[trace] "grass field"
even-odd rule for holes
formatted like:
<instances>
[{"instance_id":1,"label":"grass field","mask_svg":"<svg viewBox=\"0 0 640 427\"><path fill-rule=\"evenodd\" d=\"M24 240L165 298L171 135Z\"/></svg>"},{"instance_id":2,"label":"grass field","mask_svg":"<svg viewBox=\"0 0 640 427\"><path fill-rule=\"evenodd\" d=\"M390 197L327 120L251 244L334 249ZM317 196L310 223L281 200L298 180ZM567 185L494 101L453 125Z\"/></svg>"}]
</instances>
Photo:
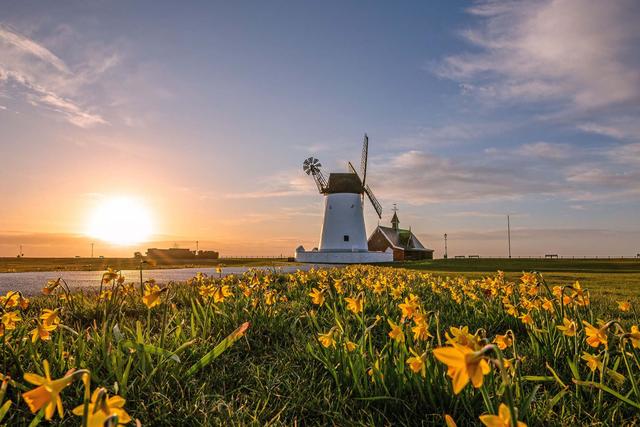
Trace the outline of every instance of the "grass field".
<instances>
[{"instance_id":1,"label":"grass field","mask_svg":"<svg viewBox=\"0 0 640 427\"><path fill-rule=\"evenodd\" d=\"M493 274L498 270L504 271L507 278L514 280L525 271L537 271L543 273L546 280L552 285L560 285L578 281L590 290L594 296L611 300L640 296L640 259L561 259L557 260L533 259L449 259L447 260L432 260L397 263L391 265L398 268L405 268L431 272L435 274L446 275L454 274L474 279Z\"/></svg>"},{"instance_id":2,"label":"grass field","mask_svg":"<svg viewBox=\"0 0 640 427\"><path fill-rule=\"evenodd\" d=\"M137 270L140 266L140 260L133 258L26 258L6 257L0 259L0 273L7 272L52 271L104 271L109 267L119 270ZM280 258L224 258L216 260L200 260L193 262L179 262L156 265L145 264L143 269L176 268L194 268L215 267L219 265L228 266L254 266L277 265L287 260Z\"/></svg>"},{"instance_id":3,"label":"grass field","mask_svg":"<svg viewBox=\"0 0 640 427\"><path fill-rule=\"evenodd\" d=\"M162 289L148 282L144 290L113 273L107 273L101 295L67 294L62 283L48 283L45 295L26 301L17 294L2 296L2 350L0 371L5 379L0 395L0 418L9 425L34 425L49 416L54 424L78 425L83 417L103 422L110 414L122 422L135 418L148 425L442 425L446 413L460 425L477 425L482 417L498 413L534 425L634 425L639 422L640 334L630 327L638 324L639 298L612 300L603 290L597 295L575 285L574 279L604 274L585 264L585 271L553 272L556 289L539 276L515 273L522 265L512 267L513 272L479 280L469 279L482 273L434 273L426 269L458 268L435 263L406 263L403 268L355 267L284 275L258 271L222 279L203 277ZM57 397L51 390L60 390L60 405L67 410L64 418L54 413ZM625 270L608 275L636 278L633 265L625 265ZM54 383L42 378L49 370ZM597 320L618 322L600 325Z\"/></svg>"}]
</instances>

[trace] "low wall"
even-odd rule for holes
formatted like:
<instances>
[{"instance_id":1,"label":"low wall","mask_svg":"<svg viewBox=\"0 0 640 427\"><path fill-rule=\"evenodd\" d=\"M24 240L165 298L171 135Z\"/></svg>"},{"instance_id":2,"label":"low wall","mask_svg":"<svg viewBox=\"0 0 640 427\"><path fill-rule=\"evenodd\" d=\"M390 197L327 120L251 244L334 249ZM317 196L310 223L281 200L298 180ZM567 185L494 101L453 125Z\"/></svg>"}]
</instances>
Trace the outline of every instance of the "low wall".
<instances>
[{"instance_id":1,"label":"low wall","mask_svg":"<svg viewBox=\"0 0 640 427\"><path fill-rule=\"evenodd\" d=\"M369 263L376 263L393 262L393 252L331 252L309 251L299 251L295 253L295 261L307 263L330 264L346 264Z\"/></svg>"}]
</instances>

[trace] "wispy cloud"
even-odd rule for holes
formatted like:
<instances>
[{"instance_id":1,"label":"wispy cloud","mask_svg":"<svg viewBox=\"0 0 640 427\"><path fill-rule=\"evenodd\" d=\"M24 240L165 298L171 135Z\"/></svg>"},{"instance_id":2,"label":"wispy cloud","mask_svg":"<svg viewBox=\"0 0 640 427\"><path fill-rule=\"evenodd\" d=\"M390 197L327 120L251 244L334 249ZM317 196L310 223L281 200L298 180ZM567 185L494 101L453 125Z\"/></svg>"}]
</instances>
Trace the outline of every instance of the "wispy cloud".
<instances>
[{"instance_id":1,"label":"wispy cloud","mask_svg":"<svg viewBox=\"0 0 640 427\"><path fill-rule=\"evenodd\" d=\"M637 102L640 98L640 72L633 52L640 38L637 27L640 16L640 5L634 0L603 1L595 0L581 2L579 6L569 0L553 0L536 2L509 1L482 1L467 10L481 21L478 26L461 33L464 39L476 47L475 51L447 56L435 69L440 76L459 81L465 91L476 94L485 99L522 102L550 100L559 101L578 109L589 109L627 102Z\"/></svg>"},{"instance_id":2,"label":"wispy cloud","mask_svg":"<svg viewBox=\"0 0 640 427\"><path fill-rule=\"evenodd\" d=\"M89 127L94 125L108 123L103 117L79 101L81 87L114 64L114 57L109 57L97 64L85 64L74 71L63 60L43 45L7 25L0 23L0 85L10 83L20 86L28 102L37 107L41 107L60 115L71 124L81 127Z\"/></svg>"},{"instance_id":3,"label":"wispy cloud","mask_svg":"<svg viewBox=\"0 0 640 427\"><path fill-rule=\"evenodd\" d=\"M274 198L311 195L317 190L311 178L305 175L300 170L288 171L276 174L263 181L267 184L260 186L260 190L256 191L236 192L226 193L223 197L229 199L253 199ZM208 198L208 194L203 194L203 198ZM219 197L219 194L213 197Z\"/></svg>"},{"instance_id":4,"label":"wispy cloud","mask_svg":"<svg viewBox=\"0 0 640 427\"><path fill-rule=\"evenodd\" d=\"M572 201L628 201L640 199L640 172L636 168L640 144L628 144L600 150L583 149L565 144L538 143L524 144L502 152L497 150L484 156L478 156L449 158L418 150L411 150L398 153L386 162L377 162L372 169L372 184L380 197L387 200L402 201L417 205L444 202L494 202L498 200L513 200L534 197L553 198Z\"/></svg>"},{"instance_id":5,"label":"wispy cloud","mask_svg":"<svg viewBox=\"0 0 640 427\"><path fill-rule=\"evenodd\" d=\"M575 150L569 144L541 142L536 142L522 145L516 150L518 154L529 157L533 157L541 159L547 159L551 160L564 159L568 158Z\"/></svg>"}]
</instances>

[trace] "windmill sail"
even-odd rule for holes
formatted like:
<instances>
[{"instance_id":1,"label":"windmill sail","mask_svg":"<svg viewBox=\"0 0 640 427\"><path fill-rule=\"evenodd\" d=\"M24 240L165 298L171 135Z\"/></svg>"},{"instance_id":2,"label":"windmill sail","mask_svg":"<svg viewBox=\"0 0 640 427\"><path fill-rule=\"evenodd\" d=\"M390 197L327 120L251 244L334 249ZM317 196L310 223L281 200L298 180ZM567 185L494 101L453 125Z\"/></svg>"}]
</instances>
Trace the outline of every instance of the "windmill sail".
<instances>
[{"instance_id":1,"label":"windmill sail","mask_svg":"<svg viewBox=\"0 0 640 427\"><path fill-rule=\"evenodd\" d=\"M380 219L382 218L382 208L380 204L368 185L364 185L364 191L367 195L375 210L377 214Z\"/></svg>"},{"instance_id":2,"label":"windmill sail","mask_svg":"<svg viewBox=\"0 0 640 427\"><path fill-rule=\"evenodd\" d=\"M322 166L318 159L313 157L308 157L303 163L303 169L305 173L312 176L317 186L320 193L324 193L327 188L327 183L326 179L322 173L320 168Z\"/></svg>"},{"instance_id":3,"label":"windmill sail","mask_svg":"<svg viewBox=\"0 0 640 427\"><path fill-rule=\"evenodd\" d=\"M382 215L382 208L376 197L374 196L372 191L368 185L364 184L358 173L350 162L348 162L348 166L351 172L357 176L360 181L362 185L362 193L366 193L376 212L380 219L382 218L381 213Z\"/></svg>"},{"instance_id":4,"label":"windmill sail","mask_svg":"<svg viewBox=\"0 0 640 427\"><path fill-rule=\"evenodd\" d=\"M366 184L366 178L368 158L368 137L366 133L365 132L363 143L362 154L361 159L360 174L363 186Z\"/></svg>"}]
</instances>

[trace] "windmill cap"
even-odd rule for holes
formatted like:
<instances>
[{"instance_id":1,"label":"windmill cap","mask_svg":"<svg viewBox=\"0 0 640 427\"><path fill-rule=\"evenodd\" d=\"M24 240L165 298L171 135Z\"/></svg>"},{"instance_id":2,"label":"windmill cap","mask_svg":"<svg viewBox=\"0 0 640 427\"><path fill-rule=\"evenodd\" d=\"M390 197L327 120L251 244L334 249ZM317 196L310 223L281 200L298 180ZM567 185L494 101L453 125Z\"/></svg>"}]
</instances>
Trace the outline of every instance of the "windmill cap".
<instances>
[{"instance_id":1,"label":"windmill cap","mask_svg":"<svg viewBox=\"0 0 640 427\"><path fill-rule=\"evenodd\" d=\"M353 173L331 173L329 176L328 185L325 193L329 194L336 193L350 193L361 194L364 190L361 182L358 176Z\"/></svg>"}]
</instances>

